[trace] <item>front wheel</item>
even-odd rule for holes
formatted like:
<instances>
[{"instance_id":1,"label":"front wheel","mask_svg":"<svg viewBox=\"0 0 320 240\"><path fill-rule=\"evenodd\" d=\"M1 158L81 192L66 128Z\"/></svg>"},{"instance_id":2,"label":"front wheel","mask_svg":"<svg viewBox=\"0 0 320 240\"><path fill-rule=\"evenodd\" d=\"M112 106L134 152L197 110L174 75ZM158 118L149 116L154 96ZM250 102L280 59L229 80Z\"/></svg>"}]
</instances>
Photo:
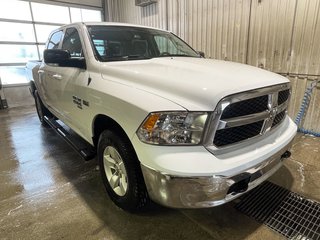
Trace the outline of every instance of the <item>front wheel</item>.
<instances>
[{"instance_id":1,"label":"front wheel","mask_svg":"<svg viewBox=\"0 0 320 240\"><path fill-rule=\"evenodd\" d=\"M125 210L132 212L140 211L148 205L149 199L139 163L135 152L129 140L125 135L105 129L100 136L98 144L98 157L101 175L105 187L111 199L116 205Z\"/></svg>"}]
</instances>

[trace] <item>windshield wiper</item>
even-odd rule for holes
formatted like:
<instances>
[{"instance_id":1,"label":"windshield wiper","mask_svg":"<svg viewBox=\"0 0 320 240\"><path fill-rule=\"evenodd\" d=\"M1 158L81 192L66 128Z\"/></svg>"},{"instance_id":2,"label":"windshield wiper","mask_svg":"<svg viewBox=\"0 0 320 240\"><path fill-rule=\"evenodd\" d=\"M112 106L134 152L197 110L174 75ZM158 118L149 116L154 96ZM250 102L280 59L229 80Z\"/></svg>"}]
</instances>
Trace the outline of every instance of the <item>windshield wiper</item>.
<instances>
[{"instance_id":1,"label":"windshield wiper","mask_svg":"<svg viewBox=\"0 0 320 240\"><path fill-rule=\"evenodd\" d=\"M156 57L198 57L200 56L196 56L184 54L172 54L166 53L168 54L161 54L158 56Z\"/></svg>"},{"instance_id":2,"label":"windshield wiper","mask_svg":"<svg viewBox=\"0 0 320 240\"><path fill-rule=\"evenodd\" d=\"M142 55L129 55L127 56L126 56L129 60L138 59L150 59L152 58Z\"/></svg>"},{"instance_id":3,"label":"windshield wiper","mask_svg":"<svg viewBox=\"0 0 320 240\"><path fill-rule=\"evenodd\" d=\"M109 56L111 57L104 56L103 59L103 61L124 61L128 60L126 56Z\"/></svg>"},{"instance_id":4,"label":"windshield wiper","mask_svg":"<svg viewBox=\"0 0 320 240\"><path fill-rule=\"evenodd\" d=\"M123 61L132 60L136 60L151 59L151 58L146 56L140 55L128 55L124 56L116 56L108 57L104 57L104 61Z\"/></svg>"}]
</instances>

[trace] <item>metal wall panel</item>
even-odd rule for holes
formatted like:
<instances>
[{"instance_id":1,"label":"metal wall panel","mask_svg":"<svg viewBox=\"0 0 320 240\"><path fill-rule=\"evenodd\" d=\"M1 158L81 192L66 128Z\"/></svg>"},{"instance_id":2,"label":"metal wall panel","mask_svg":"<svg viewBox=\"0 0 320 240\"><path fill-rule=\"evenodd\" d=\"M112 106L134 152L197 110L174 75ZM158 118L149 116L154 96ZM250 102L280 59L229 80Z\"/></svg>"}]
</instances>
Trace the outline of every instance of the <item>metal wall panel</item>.
<instances>
[{"instance_id":1,"label":"metal wall panel","mask_svg":"<svg viewBox=\"0 0 320 240\"><path fill-rule=\"evenodd\" d=\"M212 58L230 60L244 63L246 59L247 43L250 7L250 0L176 0L174 1L168 1L169 21L169 29L188 42L193 48L205 52L207 57Z\"/></svg>"},{"instance_id":2,"label":"metal wall panel","mask_svg":"<svg viewBox=\"0 0 320 240\"><path fill-rule=\"evenodd\" d=\"M267 69L271 71L287 73L291 62L290 61L291 36L293 29L294 18L295 12L296 0L253 0L252 3L250 23L250 32L248 54L248 64Z\"/></svg>"},{"instance_id":3,"label":"metal wall panel","mask_svg":"<svg viewBox=\"0 0 320 240\"><path fill-rule=\"evenodd\" d=\"M135 6L135 0L107 0L107 18L109 21L129 23L155 27L160 28L166 28L166 1L159 1L158 3L149 5L144 7Z\"/></svg>"},{"instance_id":4,"label":"metal wall panel","mask_svg":"<svg viewBox=\"0 0 320 240\"><path fill-rule=\"evenodd\" d=\"M295 25L292 38L292 56L290 70L291 73L302 74L320 75L320 49L319 45L320 41L320 0L301 0L297 2L297 9L296 14Z\"/></svg>"},{"instance_id":5,"label":"metal wall panel","mask_svg":"<svg viewBox=\"0 0 320 240\"><path fill-rule=\"evenodd\" d=\"M314 75L319 75L320 71L320 50L319 46L320 38L320 1L316 0L252 0L250 35L249 39L248 64L261 67L275 72Z\"/></svg>"}]
</instances>

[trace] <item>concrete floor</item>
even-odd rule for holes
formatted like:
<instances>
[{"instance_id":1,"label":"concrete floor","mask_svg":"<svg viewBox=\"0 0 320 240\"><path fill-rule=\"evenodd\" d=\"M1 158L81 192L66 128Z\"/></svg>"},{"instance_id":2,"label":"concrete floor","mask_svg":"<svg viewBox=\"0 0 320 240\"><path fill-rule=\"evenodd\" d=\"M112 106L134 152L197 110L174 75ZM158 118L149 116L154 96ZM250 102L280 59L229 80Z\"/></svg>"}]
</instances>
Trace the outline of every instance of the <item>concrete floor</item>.
<instances>
[{"instance_id":1,"label":"concrete floor","mask_svg":"<svg viewBox=\"0 0 320 240\"><path fill-rule=\"evenodd\" d=\"M157 207L151 212L139 215L130 214L118 209L109 199L101 182L96 160L85 162L51 129L47 129L40 126L34 106L0 111L0 239L146 239L281 239L285 238L263 225L258 223L234 209L234 202L215 208L195 210L177 210ZM314 200L320 201L320 157L319 153L320 139L308 136L299 135L294 144L291 158L286 163L270 180Z\"/></svg>"}]
</instances>

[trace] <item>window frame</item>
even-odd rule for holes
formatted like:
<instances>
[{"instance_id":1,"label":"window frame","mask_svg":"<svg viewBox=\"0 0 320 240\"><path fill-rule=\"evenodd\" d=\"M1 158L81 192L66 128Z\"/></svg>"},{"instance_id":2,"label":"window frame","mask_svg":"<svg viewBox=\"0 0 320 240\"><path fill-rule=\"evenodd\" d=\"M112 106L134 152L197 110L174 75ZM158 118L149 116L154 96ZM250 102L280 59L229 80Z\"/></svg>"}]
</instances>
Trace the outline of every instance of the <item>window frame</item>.
<instances>
[{"instance_id":1,"label":"window frame","mask_svg":"<svg viewBox=\"0 0 320 240\"><path fill-rule=\"evenodd\" d=\"M61 45L62 40L63 42L64 36L64 29L59 28L59 29L54 30L49 36L47 41L45 45L45 49L60 49ZM51 42L52 37L56 34L58 33L61 32L61 37L57 46L57 48L49 48L49 45Z\"/></svg>"},{"instance_id":2,"label":"window frame","mask_svg":"<svg viewBox=\"0 0 320 240\"><path fill-rule=\"evenodd\" d=\"M53 33L53 31L48 38L44 41L39 41L36 26L37 25L57 26L57 31L61 30L63 33L59 46L60 49L64 38L64 34L66 29L61 27L66 24L51 22L45 22L35 21L33 14L32 3L41 3L51 5L60 6L64 6L68 8L69 20L68 24L72 23L71 8L79 8L80 11L85 10L95 10L101 12L101 21L105 20L105 11L102 4L101 7L97 6L73 3L61 2L55 2L43 0L39 1L40 0L19 0L19 2L26 2L28 3L31 16L31 20L26 20L3 18L0 17L0 22L21 23L28 24L32 24L34 37L35 41L31 41L26 42L22 41L21 42L13 41L0 41L1 46L3 44L28 45L32 45L36 47L37 53L37 58L33 60L41 61L42 57L41 49L47 47L47 44ZM0 68L8 66L12 67L16 67L18 68L26 65L26 62L5 62L0 64ZM3 83L4 88L6 86L28 85L29 81L18 83L10 83L9 80L5 83ZM82 47L82 51L84 51L82 40L80 35ZM77 30L79 34L80 33L78 28Z\"/></svg>"}]
</instances>

